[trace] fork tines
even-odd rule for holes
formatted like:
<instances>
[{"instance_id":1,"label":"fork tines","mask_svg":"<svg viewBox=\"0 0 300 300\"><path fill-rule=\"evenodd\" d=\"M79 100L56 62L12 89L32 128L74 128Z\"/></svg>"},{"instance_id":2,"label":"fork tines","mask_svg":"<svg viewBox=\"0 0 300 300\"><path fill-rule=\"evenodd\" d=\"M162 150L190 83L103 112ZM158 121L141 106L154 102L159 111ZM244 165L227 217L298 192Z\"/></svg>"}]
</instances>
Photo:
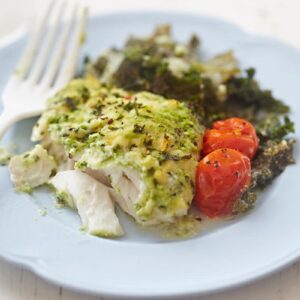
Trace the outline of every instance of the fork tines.
<instances>
[{"instance_id":1,"label":"fork tines","mask_svg":"<svg viewBox=\"0 0 300 300\"><path fill-rule=\"evenodd\" d=\"M38 85L42 88L48 89L53 86L56 90L66 84L74 75L78 60L80 46L84 38L87 15L87 8L78 2L72 1L67 1L51 0L43 13L37 21L34 27L28 42L14 74L14 78L24 80L30 85Z\"/></svg>"}]
</instances>

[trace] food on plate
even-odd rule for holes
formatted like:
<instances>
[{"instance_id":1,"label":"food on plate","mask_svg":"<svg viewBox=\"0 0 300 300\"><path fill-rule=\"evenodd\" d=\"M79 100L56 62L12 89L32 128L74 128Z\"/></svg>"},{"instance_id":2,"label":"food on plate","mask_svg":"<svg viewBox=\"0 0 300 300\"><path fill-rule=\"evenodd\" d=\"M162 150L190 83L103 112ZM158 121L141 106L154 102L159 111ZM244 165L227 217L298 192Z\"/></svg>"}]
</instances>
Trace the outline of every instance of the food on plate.
<instances>
[{"instance_id":1,"label":"food on plate","mask_svg":"<svg viewBox=\"0 0 300 300\"><path fill-rule=\"evenodd\" d=\"M71 208L73 209L77 209L82 222L82 226L89 234L107 237L115 237L123 235L123 230L115 213L113 202L111 198L110 192L108 187L85 173L78 170L59 171L49 182L57 192L57 197Z\"/></svg>"},{"instance_id":2,"label":"food on plate","mask_svg":"<svg viewBox=\"0 0 300 300\"><path fill-rule=\"evenodd\" d=\"M112 186L119 196L115 199L125 212L131 215L138 223L150 225L165 222L172 222L176 218L187 214L193 198L194 177L204 129L198 122L186 105L175 100L167 100L162 97L146 92L132 94L119 89L110 89L102 86L97 80L74 80L50 100L48 107L35 126L33 137L40 140L42 144L51 149L51 145L62 145L67 157L75 163L75 168L91 174L92 169L94 177L97 173L104 175L104 183Z\"/></svg>"},{"instance_id":3,"label":"food on plate","mask_svg":"<svg viewBox=\"0 0 300 300\"><path fill-rule=\"evenodd\" d=\"M87 57L86 59L85 76L98 78L103 82L128 90L139 91L149 91L173 99L186 102L200 122L209 128L214 121L232 117L240 117L252 122L262 137L266 139L281 138L293 131L293 124L288 117L289 107L281 101L275 98L269 90L262 90L255 79L255 68L249 68L244 71L239 68L238 61L233 52L228 51L208 59L200 55L201 41L195 34L185 43L175 41L172 36L171 28L167 25L162 25L157 27L152 36L139 38L132 36L128 39L122 49L113 48L107 51L94 61ZM109 56L112 52L118 54L118 60ZM174 60L177 68L174 73ZM285 115L283 121L281 115Z\"/></svg>"},{"instance_id":4,"label":"food on plate","mask_svg":"<svg viewBox=\"0 0 300 300\"><path fill-rule=\"evenodd\" d=\"M170 25L158 26L152 35L144 38L130 37L122 49L113 48L108 50L97 59L86 58L82 78L73 80L51 98L45 110L33 129L32 140L39 143L34 149L26 154L12 157L9 164L12 180L19 190L28 190L47 182L55 191L57 199L78 212L83 226L88 233L105 237L118 237L125 233L114 210L116 204L139 224L148 227L156 226L174 237L185 237L197 234L207 219L231 218L252 208L256 201L258 192L269 184L289 165L293 163L293 146L295 141L288 135L294 131L294 123L288 118L289 107L267 90L262 89L255 78L255 71L252 67L242 72L232 50L207 59L200 55L200 39L194 34L187 43L178 43L172 38Z\"/></svg>"},{"instance_id":5,"label":"food on plate","mask_svg":"<svg viewBox=\"0 0 300 300\"><path fill-rule=\"evenodd\" d=\"M171 35L171 28L167 25L161 25L155 30L154 34L147 38L142 38L130 37L127 41L123 49L112 48L99 57L93 64L87 59L86 76L98 77L101 81L121 87L128 90L150 91L154 93L162 95L168 98L175 98L179 100L202 101L213 94L217 91L218 96L222 101L225 87L221 84L239 72L237 61L231 51L224 53L205 61L199 60L199 53L200 39L194 34L187 43L179 43L174 40Z\"/></svg>"},{"instance_id":6,"label":"food on plate","mask_svg":"<svg viewBox=\"0 0 300 300\"><path fill-rule=\"evenodd\" d=\"M53 157L49 155L47 151L40 145L36 145L33 150L26 152L25 154L13 156L10 160L8 167L11 175L11 179L17 189L21 191L27 192L31 192L33 188L34 188L46 183L49 179L56 171L56 163Z\"/></svg>"},{"instance_id":7,"label":"food on plate","mask_svg":"<svg viewBox=\"0 0 300 300\"><path fill-rule=\"evenodd\" d=\"M249 157L251 160L257 151L259 144L259 140L257 136L256 131L252 124L244 119L238 118L228 118L230 119L216 121L212 125L212 129L207 129L204 138L202 154L204 155L208 154L213 151L220 148L229 148L237 150Z\"/></svg>"},{"instance_id":8,"label":"food on plate","mask_svg":"<svg viewBox=\"0 0 300 300\"><path fill-rule=\"evenodd\" d=\"M246 191L250 184L251 176L251 168L250 159L245 155L238 151L228 148L220 148L208 154L198 163L196 175L196 185L195 202L199 209L205 214L210 217L231 216L234 211L234 207L237 205L240 198L244 191Z\"/></svg>"},{"instance_id":9,"label":"food on plate","mask_svg":"<svg viewBox=\"0 0 300 300\"><path fill-rule=\"evenodd\" d=\"M103 81L116 86L134 91L145 90L159 94L169 98L174 98L187 104L197 119L209 130L216 121L240 118L248 121L255 129L258 139L254 138L252 142L244 133L240 140L244 143L243 149L249 144L252 149L248 154L252 159L252 183L247 191L243 195L235 213L239 213L249 210L255 202L259 191L266 187L265 181L269 184L289 165L294 163L292 151L295 140L288 135L294 132L294 124L288 116L290 109L287 105L273 95L271 91L262 89L255 78L256 69L252 68L241 70L232 51L228 51L211 58L207 59L200 55L201 41L197 36L193 35L187 43L176 42L173 38L170 26L162 25L157 27L153 34L147 38L130 37L122 49L114 48L101 55L97 60L86 59L85 77L96 77ZM118 62L110 60L107 56L112 51L118 54ZM257 173L265 179L261 185L256 179ZM179 70L174 71L174 60ZM109 69L104 80L102 76ZM231 139L233 133L227 133ZM271 150L266 154L267 149Z\"/></svg>"},{"instance_id":10,"label":"food on plate","mask_svg":"<svg viewBox=\"0 0 300 300\"><path fill-rule=\"evenodd\" d=\"M286 166L296 163L293 156L293 146L296 140L290 139L289 140L285 140L269 141L265 144L263 149L260 150L260 154L252 161L251 166L252 167L251 174L251 183L248 190L242 195L241 200L237 208L237 212L242 212L246 210L254 204L256 199L256 194L258 190L262 190L272 183L273 180L285 170Z\"/></svg>"}]
</instances>

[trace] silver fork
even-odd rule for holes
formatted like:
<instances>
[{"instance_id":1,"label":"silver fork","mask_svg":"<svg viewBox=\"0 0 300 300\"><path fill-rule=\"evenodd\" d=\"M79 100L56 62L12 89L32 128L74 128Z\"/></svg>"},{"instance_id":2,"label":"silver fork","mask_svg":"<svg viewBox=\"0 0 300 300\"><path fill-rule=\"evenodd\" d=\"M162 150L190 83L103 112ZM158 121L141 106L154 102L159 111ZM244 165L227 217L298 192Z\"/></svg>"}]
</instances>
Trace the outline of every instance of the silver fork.
<instances>
[{"instance_id":1,"label":"silver fork","mask_svg":"<svg viewBox=\"0 0 300 300\"><path fill-rule=\"evenodd\" d=\"M45 109L46 100L67 83L70 79L74 77L78 60L79 50L83 40L87 16L87 9L82 5L73 1L63 1L55 0L49 2L48 6L37 22L27 44L19 62L14 72L9 79L3 91L2 98L4 108L0 118L0 141L8 128L17 121L26 118L38 115Z\"/></svg>"}]
</instances>

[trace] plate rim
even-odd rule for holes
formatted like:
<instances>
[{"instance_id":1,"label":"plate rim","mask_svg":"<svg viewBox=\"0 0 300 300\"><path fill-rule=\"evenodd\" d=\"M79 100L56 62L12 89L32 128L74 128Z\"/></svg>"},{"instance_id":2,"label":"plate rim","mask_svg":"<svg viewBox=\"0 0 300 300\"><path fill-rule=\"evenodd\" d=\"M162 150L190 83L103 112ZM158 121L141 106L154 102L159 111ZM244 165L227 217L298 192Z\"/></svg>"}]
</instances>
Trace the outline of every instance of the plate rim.
<instances>
[{"instance_id":1,"label":"plate rim","mask_svg":"<svg viewBox=\"0 0 300 300\"><path fill-rule=\"evenodd\" d=\"M188 287L179 292L175 292L164 290L157 293L155 291L147 294L136 291L127 292L126 294L113 291L109 291L99 288L97 290L85 287L84 284L80 284L65 280L56 279L54 274L49 274L49 270L45 269L41 263L41 260L33 260L27 257L16 254L10 253L0 247L0 258L8 262L26 269L36 274L45 280L59 286L92 295L99 295L114 298L127 299L150 298L158 298L162 299L173 298L180 298L186 296L197 296L210 294L228 290L234 288L243 286L249 283L257 281L270 275L292 264L300 258L300 248L294 251L266 267L253 271L234 281L230 280L218 281L219 287L211 286L200 290L195 287L194 288ZM96 19L100 17L118 17L142 14L147 15L159 14L169 16L190 17L198 17L212 22L216 22L241 33L251 41L253 39L271 43L284 48L288 51L294 51L300 58L300 49L278 38L270 36L266 34L259 34L251 32L241 27L236 23L227 20L221 17L216 17L206 14L186 11L180 12L176 10L156 9L146 11L138 9L139 10L116 10L112 12L100 12L95 14L91 14L90 20ZM0 51L10 47L29 33L28 29L22 28L21 29L1 39L0 40Z\"/></svg>"}]
</instances>

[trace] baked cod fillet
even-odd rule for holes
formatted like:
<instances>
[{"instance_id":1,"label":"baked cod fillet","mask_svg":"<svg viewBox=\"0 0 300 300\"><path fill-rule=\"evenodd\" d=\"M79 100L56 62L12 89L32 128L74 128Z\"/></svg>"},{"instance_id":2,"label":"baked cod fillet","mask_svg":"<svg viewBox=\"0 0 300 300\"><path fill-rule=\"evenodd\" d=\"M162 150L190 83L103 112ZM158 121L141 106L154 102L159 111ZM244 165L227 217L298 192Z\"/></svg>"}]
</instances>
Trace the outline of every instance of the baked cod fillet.
<instances>
[{"instance_id":1,"label":"baked cod fillet","mask_svg":"<svg viewBox=\"0 0 300 300\"><path fill-rule=\"evenodd\" d=\"M123 210L130 215L139 223L146 225L158 224L164 222L173 222L178 217L186 215L193 198L194 188L194 179L199 150L201 146L204 129L197 121L185 104L146 92L131 94L120 89L113 89L103 86L96 80L73 80L62 90L49 100L47 109L37 123L34 129L32 139L41 143L50 150L55 145L61 145L69 159L75 162L74 168L85 172L104 183L114 188L113 197Z\"/></svg>"}]
</instances>

